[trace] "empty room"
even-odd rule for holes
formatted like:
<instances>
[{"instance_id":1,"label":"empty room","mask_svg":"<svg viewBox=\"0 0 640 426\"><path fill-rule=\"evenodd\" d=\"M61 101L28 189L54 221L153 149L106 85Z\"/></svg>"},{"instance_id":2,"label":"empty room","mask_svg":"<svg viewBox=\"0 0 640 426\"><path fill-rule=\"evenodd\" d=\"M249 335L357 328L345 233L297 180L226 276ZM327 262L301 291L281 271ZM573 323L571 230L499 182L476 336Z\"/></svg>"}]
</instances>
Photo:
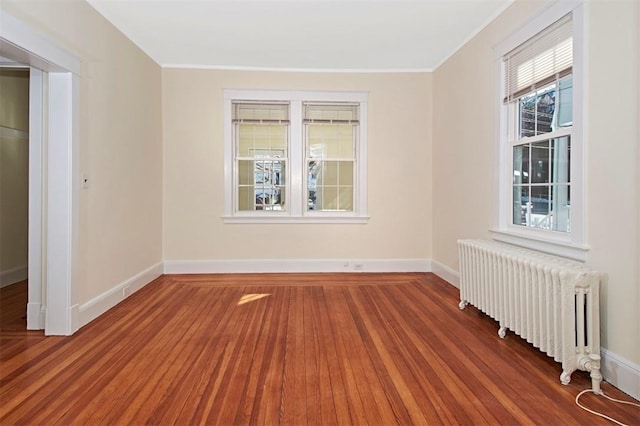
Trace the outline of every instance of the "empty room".
<instances>
[{"instance_id":1,"label":"empty room","mask_svg":"<svg viewBox=\"0 0 640 426\"><path fill-rule=\"evenodd\" d=\"M147 424L151 425L336 424L640 424L640 3L632 0L2 0L0 7L0 424Z\"/></svg>"}]
</instances>

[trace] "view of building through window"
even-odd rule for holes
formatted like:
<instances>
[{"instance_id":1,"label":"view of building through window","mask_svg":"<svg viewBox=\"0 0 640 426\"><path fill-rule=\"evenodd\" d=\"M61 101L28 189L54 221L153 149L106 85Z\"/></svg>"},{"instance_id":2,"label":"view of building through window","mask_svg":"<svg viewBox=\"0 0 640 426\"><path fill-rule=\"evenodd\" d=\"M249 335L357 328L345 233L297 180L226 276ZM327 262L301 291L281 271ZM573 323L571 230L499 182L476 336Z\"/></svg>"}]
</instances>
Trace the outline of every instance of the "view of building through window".
<instances>
[{"instance_id":1,"label":"view of building through window","mask_svg":"<svg viewBox=\"0 0 640 426\"><path fill-rule=\"evenodd\" d=\"M513 223L517 225L564 232L570 232L570 159L571 141L570 134L546 139L548 135L557 135L557 131L571 127L572 105L572 93L571 76L567 76L540 90L525 95L517 99L518 137L523 143L513 144Z\"/></svg>"}]
</instances>

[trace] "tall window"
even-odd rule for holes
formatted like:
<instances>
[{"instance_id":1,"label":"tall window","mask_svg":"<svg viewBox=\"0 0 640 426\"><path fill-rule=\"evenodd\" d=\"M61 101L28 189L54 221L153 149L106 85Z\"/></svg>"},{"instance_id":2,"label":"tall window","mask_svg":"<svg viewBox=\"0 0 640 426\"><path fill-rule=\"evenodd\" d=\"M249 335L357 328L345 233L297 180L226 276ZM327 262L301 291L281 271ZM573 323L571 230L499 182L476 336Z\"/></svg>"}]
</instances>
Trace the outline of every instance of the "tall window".
<instances>
[{"instance_id":1,"label":"tall window","mask_svg":"<svg viewBox=\"0 0 640 426\"><path fill-rule=\"evenodd\" d=\"M305 160L307 171L307 209L317 211L354 211L354 173L356 169L356 149L358 142L359 108L358 104L322 103L303 103L304 116Z\"/></svg>"},{"instance_id":2,"label":"tall window","mask_svg":"<svg viewBox=\"0 0 640 426\"><path fill-rule=\"evenodd\" d=\"M225 160L226 193L225 202L225 220L231 222L361 222L366 220L366 94L354 93L256 91L229 90L225 92Z\"/></svg>"},{"instance_id":3,"label":"tall window","mask_svg":"<svg viewBox=\"0 0 640 426\"><path fill-rule=\"evenodd\" d=\"M587 247L585 240L584 144L585 140L582 99L585 86L583 56L585 41L583 36L584 6L578 2L556 2L495 47L496 72L500 77L500 136L497 225L493 230L495 239L580 260L586 260Z\"/></svg>"},{"instance_id":4,"label":"tall window","mask_svg":"<svg viewBox=\"0 0 640 426\"><path fill-rule=\"evenodd\" d=\"M235 142L235 159L234 164L237 175L237 211L282 210L286 207L286 167L288 154L289 114L289 105L285 103L260 103L243 101L233 103L233 131Z\"/></svg>"},{"instance_id":5,"label":"tall window","mask_svg":"<svg viewBox=\"0 0 640 426\"><path fill-rule=\"evenodd\" d=\"M508 110L508 138L512 159L512 203L513 207L512 224L521 226L570 233L571 184L570 173L570 161L573 119L572 114L573 93L572 84L573 45L571 16L569 14L505 56L505 100Z\"/></svg>"}]
</instances>

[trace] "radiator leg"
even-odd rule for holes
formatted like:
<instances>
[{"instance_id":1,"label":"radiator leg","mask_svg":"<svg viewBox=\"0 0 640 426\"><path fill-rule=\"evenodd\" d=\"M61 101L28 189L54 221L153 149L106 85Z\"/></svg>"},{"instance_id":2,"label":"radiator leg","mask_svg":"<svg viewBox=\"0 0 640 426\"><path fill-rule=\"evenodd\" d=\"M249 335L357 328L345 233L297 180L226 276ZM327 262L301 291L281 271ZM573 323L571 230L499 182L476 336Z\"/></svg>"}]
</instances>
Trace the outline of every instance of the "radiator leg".
<instances>
[{"instance_id":1,"label":"radiator leg","mask_svg":"<svg viewBox=\"0 0 640 426\"><path fill-rule=\"evenodd\" d=\"M590 376L592 380L592 389L595 394L601 394L602 392L600 386L601 383L603 379L603 377L599 369L595 369L591 371Z\"/></svg>"},{"instance_id":2,"label":"radiator leg","mask_svg":"<svg viewBox=\"0 0 640 426\"><path fill-rule=\"evenodd\" d=\"M498 333L499 337L504 339L506 335L506 327L504 326L500 326Z\"/></svg>"},{"instance_id":3,"label":"radiator leg","mask_svg":"<svg viewBox=\"0 0 640 426\"><path fill-rule=\"evenodd\" d=\"M560 376L560 380L563 385L568 385L570 382L571 378L571 374L572 374L574 370L563 370L563 371Z\"/></svg>"},{"instance_id":4,"label":"radiator leg","mask_svg":"<svg viewBox=\"0 0 640 426\"><path fill-rule=\"evenodd\" d=\"M603 379L603 377L600 371L600 356L596 354L589 354L588 358L581 359L580 365L581 369L590 372L590 376L592 381L592 391L596 394L601 394L600 384Z\"/></svg>"},{"instance_id":5,"label":"radiator leg","mask_svg":"<svg viewBox=\"0 0 640 426\"><path fill-rule=\"evenodd\" d=\"M465 308L468 303L467 301L463 300L461 300L459 304L459 307L462 311Z\"/></svg>"}]
</instances>

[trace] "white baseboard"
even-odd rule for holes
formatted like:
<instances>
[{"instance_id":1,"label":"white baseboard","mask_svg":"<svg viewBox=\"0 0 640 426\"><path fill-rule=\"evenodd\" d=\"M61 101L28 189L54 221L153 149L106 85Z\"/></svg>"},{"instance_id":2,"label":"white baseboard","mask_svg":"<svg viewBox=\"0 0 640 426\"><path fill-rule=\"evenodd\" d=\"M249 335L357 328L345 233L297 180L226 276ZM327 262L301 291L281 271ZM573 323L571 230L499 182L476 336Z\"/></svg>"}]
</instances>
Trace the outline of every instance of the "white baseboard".
<instances>
[{"instance_id":1,"label":"white baseboard","mask_svg":"<svg viewBox=\"0 0 640 426\"><path fill-rule=\"evenodd\" d=\"M374 259L344 259L300 260L290 259L278 260L262 259L257 260L169 260L164 262L164 274L229 273L309 273L332 272L431 272L431 259L392 259L388 260Z\"/></svg>"},{"instance_id":2,"label":"white baseboard","mask_svg":"<svg viewBox=\"0 0 640 426\"><path fill-rule=\"evenodd\" d=\"M78 311L78 328L84 326L134 293L158 277L163 274L163 263L157 263L133 277L79 306Z\"/></svg>"},{"instance_id":3,"label":"white baseboard","mask_svg":"<svg viewBox=\"0 0 640 426\"><path fill-rule=\"evenodd\" d=\"M436 275L448 282L457 288L459 288L460 276L459 272L454 270L443 264L437 261L432 259L431 262L432 272Z\"/></svg>"},{"instance_id":4,"label":"white baseboard","mask_svg":"<svg viewBox=\"0 0 640 426\"><path fill-rule=\"evenodd\" d=\"M618 355L604 348L601 348L601 371L605 380L622 391L640 401L640 365L634 363L625 359Z\"/></svg>"},{"instance_id":5,"label":"white baseboard","mask_svg":"<svg viewBox=\"0 0 640 426\"><path fill-rule=\"evenodd\" d=\"M5 271L0 271L0 288L2 288L10 285L28 279L28 265L12 268Z\"/></svg>"},{"instance_id":6,"label":"white baseboard","mask_svg":"<svg viewBox=\"0 0 640 426\"><path fill-rule=\"evenodd\" d=\"M43 330L45 327L45 319L46 311L41 303L31 303L31 302L27 304L27 330ZM33 322L30 320L33 319Z\"/></svg>"}]
</instances>

